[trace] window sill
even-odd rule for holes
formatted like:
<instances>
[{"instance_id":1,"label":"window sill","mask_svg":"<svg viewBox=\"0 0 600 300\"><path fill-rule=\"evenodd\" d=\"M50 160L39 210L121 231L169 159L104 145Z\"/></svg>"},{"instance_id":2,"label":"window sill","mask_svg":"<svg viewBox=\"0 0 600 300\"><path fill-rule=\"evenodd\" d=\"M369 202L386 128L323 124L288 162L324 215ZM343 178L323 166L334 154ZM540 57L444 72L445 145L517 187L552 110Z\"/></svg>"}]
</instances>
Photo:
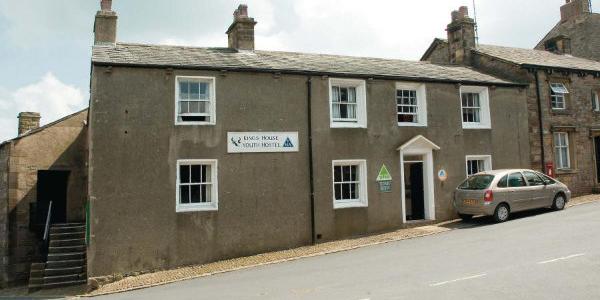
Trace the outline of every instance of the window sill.
<instances>
[{"instance_id":1,"label":"window sill","mask_svg":"<svg viewBox=\"0 0 600 300\"><path fill-rule=\"evenodd\" d=\"M477 124L467 123L462 123L462 128L465 129L491 129L491 127L490 125L486 125L482 124L481 125Z\"/></svg>"},{"instance_id":2,"label":"window sill","mask_svg":"<svg viewBox=\"0 0 600 300\"><path fill-rule=\"evenodd\" d=\"M345 202L336 202L334 199L333 207L334 205L334 209L356 208L367 208L368 206L368 204L361 201Z\"/></svg>"},{"instance_id":3,"label":"window sill","mask_svg":"<svg viewBox=\"0 0 600 300\"><path fill-rule=\"evenodd\" d=\"M569 115L572 113L569 110L565 109L552 109L551 111L553 115Z\"/></svg>"},{"instance_id":4,"label":"window sill","mask_svg":"<svg viewBox=\"0 0 600 300\"><path fill-rule=\"evenodd\" d=\"M177 122L176 121L175 126L215 126L216 124L212 122Z\"/></svg>"},{"instance_id":5,"label":"window sill","mask_svg":"<svg viewBox=\"0 0 600 300\"><path fill-rule=\"evenodd\" d=\"M557 169L556 171L556 175L564 175L575 174L579 173L579 171L575 169Z\"/></svg>"},{"instance_id":6,"label":"window sill","mask_svg":"<svg viewBox=\"0 0 600 300\"><path fill-rule=\"evenodd\" d=\"M176 213L199 212L208 211L218 211L218 206L214 205L187 205L185 206L177 206L176 209Z\"/></svg>"},{"instance_id":7,"label":"window sill","mask_svg":"<svg viewBox=\"0 0 600 300\"><path fill-rule=\"evenodd\" d=\"M363 124L355 123L349 123L337 122L333 122L335 123L331 123L330 126L332 128L367 128L367 126Z\"/></svg>"},{"instance_id":8,"label":"window sill","mask_svg":"<svg viewBox=\"0 0 600 300\"><path fill-rule=\"evenodd\" d=\"M427 124L417 123L399 122L397 123L399 127L427 127Z\"/></svg>"}]
</instances>

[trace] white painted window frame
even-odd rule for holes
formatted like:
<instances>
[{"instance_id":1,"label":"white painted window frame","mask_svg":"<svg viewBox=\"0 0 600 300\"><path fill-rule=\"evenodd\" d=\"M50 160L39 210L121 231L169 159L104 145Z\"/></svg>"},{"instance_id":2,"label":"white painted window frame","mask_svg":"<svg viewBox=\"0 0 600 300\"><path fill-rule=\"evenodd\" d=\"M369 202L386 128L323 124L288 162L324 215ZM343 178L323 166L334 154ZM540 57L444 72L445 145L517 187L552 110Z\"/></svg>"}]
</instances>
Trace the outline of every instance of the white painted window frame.
<instances>
[{"instance_id":1,"label":"white painted window frame","mask_svg":"<svg viewBox=\"0 0 600 300\"><path fill-rule=\"evenodd\" d=\"M466 155L465 158L465 163L466 177L468 177L474 175L474 174L469 175L469 171L468 164L469 161L483 160L484 162L484 170L482 171L489 171L493 170L492 163L492 156L490 155Z\"/></svg>"},{"instance_id":2,"label":"white painted window frame","mask_svg":"<svg viewBox=\"0 0 600 300\"><path fill-rule=\"evenodd\" d=\"M398 122L398 126L403 127L427 127L427 103L426 88L426 84L420 83L400 82L396 82L396 92L395 96L396 108L396 114L398 115L402 114L398 110L399 106L397 102L397 92L401 90L416 91L417 111L417 122Z\"/></svg>"},{"instance_id":3,"label":"white painted window frame","mask_svg":"<svg viewBox=\"0 0 600 300\"><path fill-rule=\"evenodd\" d=\"M566 110L567 106L566 105L567 96L566 95L570 93L565 85L565 84L558 82L551 82L550 84L551 94L550 92L551 97L551 101L550 105L552 110L560 111L562 110ZM559 99L561 104L562 102L562 107L554 107L553 102L559 103ZM562 89L566 92L558 92L554 90L557 89ZM554 87L554 85L561 85L558 87Z\"/></svg>"},{"instance_id":4,"label":"white painted window frame","mask_svg":"<svg viewBox=\"0 0 600 300\"><path fill-rule=\"evenodd\" d=\"M462 129L491 129L490 103L489 88L484 86L460 86L459 99L461 108L460 112L462 124ZM479 94L480 108L480 122L464 122L463 117L463 112L462 97L463 93L475 93Z\"/></svg>"},{"instance_id":5,"label":"white painted window frame","mask_svg":"<svg viewBox=\"0 0 600 300\"><path fill-rule=\"evenodd\" d=\"M218 211L218 160L214 159L181 159L177 160L176 167L176 212L179 213L184 212L207 211ZM212 201L207 203L181 204L179 200L180 196L180 165L211 165L211 193Z\"/></svg>"},{"instance_id":6,"label":"white painted window frame","mask_svg":"<svg viewBox=\"0 0 600 300\"><path fill-rule=\"evenodd\" d=\"M553 137L553 143L555 154L555 158L553 159L557 160L557 157L561 158L560 161L555 161L557 171L558 170L567 170L571 169L570 145L568 132L554 132ZM563 165L562 159L560 155L557 156L558 151L562 151L563 149L566 150L566 156L567 158L566 165L567 166ZM559 138L559 136L564 136L565 138L565 143L564 145L560 145L558 144Z\"/></svg>"},{"instance_id":7,"label":"white painted window frame","mask_svg":"<svg viewBox=\"0 0 600 300\"><path fill-rule=\"evenodd\" d=\"M175 125L180 125L184 126L193 125L199 126L206 125L216 125L216 77L196 76L176 76L175 81L175 110ZM179 121L179 101L180 92L179 81L182 80L188 80L208 83L210 92L209 99L210 102L209 107L210 110L209 121Z\"/></svg>"},{"instance_id":8,"label":"white painted window frame","mask_svg":"<svg viewBox=\"0 0 600 300\"><path fill-rule=\"evenodd\" d=\"M332 194L333 208L338 209L358 207L368 207L368 203L367 166L367 160L333 160L331 169L332 175L331 179L332 185ZM336 200L335 195L335 166L352 166L358 166L359 180L359 200L342 201Z\"/></svg>"},{"instance_id":9,"label":"white painted window frame","mask_svg":"<svg viewBox=\"0 0 600 300\"><path fill-rule=\"evenodd\" d=\"M329 80L329 101L330 123L330 128L367 128L366 84L365 80L357 79L331 78ZM350 87L354 87L356 90L356 98L357 103L356 108L356 121L343 122L334 120L333 113L333 86Z\"/></svg>"}]
</instances>

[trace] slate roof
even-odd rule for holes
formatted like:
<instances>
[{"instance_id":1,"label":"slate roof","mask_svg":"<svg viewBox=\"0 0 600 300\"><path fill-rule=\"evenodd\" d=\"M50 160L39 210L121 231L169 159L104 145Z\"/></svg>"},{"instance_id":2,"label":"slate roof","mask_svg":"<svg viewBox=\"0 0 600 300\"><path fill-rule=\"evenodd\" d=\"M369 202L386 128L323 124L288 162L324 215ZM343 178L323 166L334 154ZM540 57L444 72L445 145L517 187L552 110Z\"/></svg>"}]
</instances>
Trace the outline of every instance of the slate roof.
<instances>
[{"instance_id":1,"label":"slate roof","mask_svg":"<svg viewBox=\"0 0 600 300\"><path fill-rule=\"evenodd\" d=\"M359 76L379 78L395 78L408 80L439 81L462 83L470 83L504 85L516 85L518 84L481 73L467 67L455 66L443 66L425 62L406 61L400 60L303 53L264 51L250 51L239 52L235 49L223 48L206 48L174 46L118 43L114 45L100 45L93 48L92 63L102 65L124 65L154 67L191 68L204 69L272 72L291 73L306 73L318 75L347 76Z\"/></svg>"},{"instance_id":2,"label":"slate roof","mask_svg":"<svg viewBox=\"0 0 600 300\"><path fill-rule=\"evenodd\" d=\"M598 62L568 55L561 55L546 51L540 50L526 49L509 47L486 45L479 45L475 50L476 52L491 56L510 62L523 66L530 66L547 67L565 69L600 72L600 62Z\"/></svg>"}]
</instances>

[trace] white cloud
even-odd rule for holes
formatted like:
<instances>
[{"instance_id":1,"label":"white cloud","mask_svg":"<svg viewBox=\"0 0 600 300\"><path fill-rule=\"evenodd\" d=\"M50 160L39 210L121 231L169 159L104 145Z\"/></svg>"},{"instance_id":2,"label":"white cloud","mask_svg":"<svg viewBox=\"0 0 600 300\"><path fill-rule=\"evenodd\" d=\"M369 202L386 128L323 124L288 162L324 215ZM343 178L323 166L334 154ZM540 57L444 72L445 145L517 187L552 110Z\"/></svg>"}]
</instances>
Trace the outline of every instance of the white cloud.
<instances>
[{"instance_id":1,"label":"white cloud","mask_svg":"<svg viewBox=\"0 0 600 300\"><path fill-rule=\"evenodd\" d=\"M41 78L38 82L27 85L10 92L0 86L0 140L6 140L16 136L17 132L17 116L19 112L25 111L40 112L42 116L41 125L46 124L83 108L87 106L88 103L86 95L83 91L73 86L68 85L62 82L49 72Z\"/></svg>"}]
</instances>

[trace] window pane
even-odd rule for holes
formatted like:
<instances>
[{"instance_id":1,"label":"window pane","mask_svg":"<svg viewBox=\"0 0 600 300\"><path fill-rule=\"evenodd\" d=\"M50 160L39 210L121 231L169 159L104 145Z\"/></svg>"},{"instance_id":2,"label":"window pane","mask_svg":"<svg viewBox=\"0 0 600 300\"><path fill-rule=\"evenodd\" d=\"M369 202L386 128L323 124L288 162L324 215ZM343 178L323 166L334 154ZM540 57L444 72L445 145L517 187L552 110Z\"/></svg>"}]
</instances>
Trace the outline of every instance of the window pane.
<instances>
[{"instance_id":1,"label":"window pane","mask_svg":"<svg viewBox=\"0 0 600 300\"><path fill-rule=\"evenodd\" d=\"M337 200L341 200L342 198L342 189L341 184L336 184L334 185L335 193L335 199Z\"/></svg>"},{"instance_id":2,"label":"window pane","mask_svg":"<svg viewBox=\"0 0 600 300\"><path fill-rule=\"evenodd\" d=\"M356 89L354 87L350 87L349 89L348 87L348 102L351 103L356 103Z\"/></svg>"},{"instance_id":3,"label":"window pane","mask_svg":"<svg viewBox=\"0 0 600 300\"><path fill-rule=\"evenodd\" d=\"M341 171L342 167L340 166L334 166L334 182L341 182L342 180L342 175L341 177L342 169Z\"/></svg>"},{"instance_id":4,"label":"window pane","mask_svg":"<svg viewBox=\"0 0 600 300\"><path fill-rule=\"evenodd\" d=\"M530 186L539 186L544 184L541 178L539 177L535 174L531 172L524 172L525 177L527 181Z\"/></svg>"},{"instance_id":5,"label":"window pane","mask_svg":"<svg viewBox=\"0 0 600 300\"><path fill-rule=\"evenodd\" d=\"M205 82L199 84L199 99L206 100L208 100L210 97L210 93L209 84Z\"/></svg>"},{"instance_id":6,"label":"window pane","mask_svg":"<svg viewBox=\"0 0 600 300\"><path fill-rule=\"evenodd\" d=\"M200 203L200 185L192 185L190 186L191 190L191 203Z\"/></svg>"},{"instance_id":7,"label":"window pane","mask_svg":"<svg viewBox=\"0 0 600 300\"><path fill-rule=\"evenodd\" d=\"M211 170L212 166L210 165L203 165L202 172L202 182L205 183L212 183L212 175Z\"/></svg>"},{"instance_id":8,"label":"window pane","mask_svg":"<svg viewBox=\"0 0 600 300\"><path fill-rule=\"evenodd\" d=\"M343 200L347 200L352 199L350 194L351 190L351 185L349 184L343 184L342 187L342 198Z\"/></svg>"},{"instance_id":9,"label":"window pane","mask_svg":"<svg viewBox=\"0 0 600 300\"><path fill-rule=\"evenodd\" d=\"M185 81L180 81L179 85L180 89L180 99L189 99L189 82Z\"/></svg>"},{"instance_id":10,"label":"window pane","mask_svg":"<svg viewBox=\"0 0 600 300\"><path fill-rule=\"evenodd\" d=\"M346 105L348 110L347 111L347 117L350 119L355 119L356 117L356 105L354 104L350 104Z\"/></svg>"},{"instance_id":11,"label":"window pane","mask_svg":"<svg viewBox=\"0 0 600 300\"><path fill-rule=\"evenodd\" d=\"M197 113L201 112L200 109L200 104L202 103L195 101L191 102L189 102L189 112L192 113Z\"/></svg>"},{"instance_id":12,"label":"window pane","mask_svg":"<svg viewBox=\"0 0 600 300\"><path fill-rule=\"evenodd\" d=\"M354 183L350 185L350 199L358 199L358 184Z\"/></svg>"},{"instance_id":13,"label":"window pane","mask_svg":"<svg viewBox=\"0 0 600 300\"><path fill-rule=\"evenodd\" d=\"M349 117L348 114L348 106L345 104L341 104L339 105L340 113L340 118L347 119Z\"/></svg>"},{"instance_id":14,"label":"window pane","mask_svg":"<svg viewBox=\"0 0 600 300\"><path fill-rule=\"evenodd\" d=\"M497 185L498 187L502 187L503 188L508 187L508 175L506 175L500 179Z\"/></svg>"},{"instance_id":15,"label":"window pane","mask_svg":"<svg viewBox=\"0 0 600 300\"><path fill-rule=\"evenodd\" d=\"M190 203L190 199L189 186L185 185L184 186L180 186L180 199L179 199L181 204L185 204Z\"/></svg>"},{"instance_id":16,"label":"window pane","mask_svg":"<svg viewBox=\"0 0 600 300\"><path fill-rule=\"evenodd\" d=\"M192 165L191 168L191 182L194 183L200 183L201 167L200 165Z\"/></svg>"},{"instance_id":17,"label":"window pane","mask_svg":"<svg viewBox=\"0 0 600 300\"><path fill-rule=\"evenodd\" d=\"M346 88L340 88L340 102L348 102L348 89Z\"/></svg>"},{"instance_id":18,"label":"window pane","mask_svg":"<svg viewBox=\"0 0 600 300\"><path fill-rule=\"evenodd\" d=\"M339 102L340 100L340 91L339 87L335 86L333 88L332 86L332 91L333 97L332 102Z\"/></svg>"},{"instance_id":19,"label":"window pane","mask_svg":"<svg viewBox=\"0 0 600 300\"><path fill-rule=\"evenodd\" d=\"M212 186L210 185L202 185L201 188L202 195L201 202L212 202L211 195L211 190Z\"/></svg>"},{"instance_id":20,"label":"window pane","mask_svg":"<svg viewBox=\"0 0 600 300\"><path fill-rule=\"evenodd\" d=\"M342 170L343 174L343 181L346 182L350 181L351 166L343 166Z\"/></svg>"},{"instance_id":21,"label":"window pane","mask_svg":"<svg viewBox=\"0 0 600 300\"><path fill-rule=\"evenodd\" d=\"M186 165L180 165L180 183L189 183L190 181L190 166Z\"/></svg>"},{"instance_id":22,"label":"window pane","mask_svg":"<svg viewBox=\"0 0 600 300\"><path fill-rule=\"evenodd\" d=\"M196 100L200 99L199 98L199 85L201 85L197 82L190 82L189 85L189 99Z\"/></svg>"}]
</instances>

